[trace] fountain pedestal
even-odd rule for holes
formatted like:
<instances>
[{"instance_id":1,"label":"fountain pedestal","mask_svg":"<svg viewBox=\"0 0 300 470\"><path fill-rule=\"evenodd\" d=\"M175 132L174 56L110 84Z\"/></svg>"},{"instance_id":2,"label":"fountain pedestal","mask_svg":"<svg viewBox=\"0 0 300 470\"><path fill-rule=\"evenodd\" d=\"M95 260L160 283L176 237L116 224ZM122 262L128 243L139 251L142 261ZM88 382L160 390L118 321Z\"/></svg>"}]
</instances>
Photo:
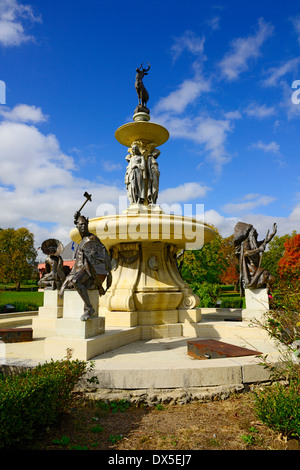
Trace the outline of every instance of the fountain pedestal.
<instances>
[{"instance_id":1,"label":"fountain pedestal","mask_svg":"<svg viewBox=\"0 0 300 470\"><path fill-rule=\"evenodd\" d=\"M215 231L195 218L166 214L156 202L149 186L152 179L149 168L150 158L156 158L160 153L156 147L165 143L170 135L162 125L149 122L149 115L146 120L143 113L137 113L134 117L135 121L122 126L115 132L115 137L122 145L129 147L126 159L129 163L127 169L127 174L139 165L140 174L128 175L128 181L137 186L128 188L128 196L131 203L127 210L120 214L89 219L89 230L97 235L110 253L112 258L112 283L105 295L99 299L99 316L105 316L105 327L124 327L164 325L177 325L176 334L181 335L181 320L189 318L201 319L200 310L196 309L199 300L182 278L178 270L176 256L180 249L198 249L215 237ZM79 234L75 228L70 234L75 243L80 241ZM164 328L166 335L170 334L170 329ZM132 163L136 157L138 164Z\"/></svg>"}]
</instances>

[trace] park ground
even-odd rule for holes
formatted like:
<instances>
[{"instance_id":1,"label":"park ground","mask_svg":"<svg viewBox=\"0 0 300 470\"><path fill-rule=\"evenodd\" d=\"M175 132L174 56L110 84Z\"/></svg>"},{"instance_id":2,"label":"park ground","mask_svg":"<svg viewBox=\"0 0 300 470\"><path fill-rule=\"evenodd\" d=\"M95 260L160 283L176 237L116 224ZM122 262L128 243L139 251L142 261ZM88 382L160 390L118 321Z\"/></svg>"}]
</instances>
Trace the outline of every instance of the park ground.
<instances>
[{"instance_id":1,"label":"park ground","mask_svg":"<svg viewBox=\"0 0 300 470\"><path fill-rule=\"evenodd\" d=\"M124 401L108 403L103 401L89 400L78 392L73 408L60 419L55 425L40 433L31 445L31 449L42 450L129 450L172 451L203 450L300 450L300 441L295 439L286 439L260 422L255 415L253 405L254 396L252 391L240 393L236 393L224 400L216 400L200 402L192 402L184 404L131 405Z\"/></svg>"}]
</instances>

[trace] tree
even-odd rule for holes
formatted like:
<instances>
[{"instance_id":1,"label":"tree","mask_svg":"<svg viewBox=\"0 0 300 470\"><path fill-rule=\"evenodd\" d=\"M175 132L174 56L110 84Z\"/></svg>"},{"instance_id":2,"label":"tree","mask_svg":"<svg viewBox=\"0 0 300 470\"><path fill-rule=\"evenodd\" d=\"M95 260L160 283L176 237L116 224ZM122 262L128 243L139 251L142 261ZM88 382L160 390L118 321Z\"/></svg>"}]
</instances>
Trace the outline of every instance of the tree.
<instances>
[{"instance_id":1,"label":"tree","mask_svg":"<svg viewBox=\"0 0 300 470\"><path fill-rule=\"evenodd\" d=\"M213 240L205 245L199 250L186 251L184 255L184 259L181 272L183 279L192 287L193 284L198 284L205 282L216 284L220 284L220 276L227 266L227 261L221 251L220 252L223 240L217 231L217 237Z\"/></svg>"},{"instance_id":2,"label":"tree","mask_svg":"<svg viewBox=\"0 0 300 470\"><path fill-rule=\"evenodd\" d=\"M285 249L284 253L278 264L279 269L278 270L279 274L282 279L296 279L300 280L300 234L298 234L287 240L284 245Z\"/></svg>"},{"instance_id":3,"label":"tree","mask_svg":"<svg viewBox=\"0 0 300 470\"><path fill-rule=\"evenodd\" d=\"M264 252L262 259L262 267L268 270L275 278L279 278L279 271L278 273L279 268L278 264L284 253L285 249L285 242L291 238L296 235L296 231L293 231L292 234L286 234L281 237L275 236L269 244L267 251Z\"/></svg>"},{"instance_id":4,"label":"tree","mask_svg":"<svg viewBox=\"0 0 300 470\"><path fill-rule=\"evenodd\" d=\"M37 253L34 247L34 237L32 233L30 233L28 229L24 228L15 229L11 228L0 230L0 279L4 282L14 282L18 291L19 290L21 281L31 278L36 266L36 259Z\"/></svg>"},{"instance_id":5,"label":"tree","mask_svg":"<svg viewBox=\"0 0 300 470\"><path fill-rule=\"evenodd\" d=\"M219 256L223 258L226 265L225 269L223 271L220 276L220 280L222 284L237 284L239 277L238 264L238 260L235 254L234 235L223 239L220 248Z\"/></svg>"}]
</instances>

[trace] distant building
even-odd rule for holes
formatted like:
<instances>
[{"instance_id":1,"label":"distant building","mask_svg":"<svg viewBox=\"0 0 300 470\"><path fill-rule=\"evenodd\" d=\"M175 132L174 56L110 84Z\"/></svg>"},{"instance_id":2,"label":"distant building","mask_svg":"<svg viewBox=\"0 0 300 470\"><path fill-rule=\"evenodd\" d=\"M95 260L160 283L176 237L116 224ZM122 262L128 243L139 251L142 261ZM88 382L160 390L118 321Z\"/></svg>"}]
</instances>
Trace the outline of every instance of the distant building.
<instances>
[{"instance_id":1,"label":"distant building","mask_svg":"<svg viewBox=\"0 0 300 470\"><path fill-rule=\"evenodd\" d=\"M75 256L78 245L75 242L71 241L64 249L64 250L61 255L61 256L63 260L64 270L66 275L69 273L73 266L75 262ZM46 270L45 262L42 262L38 264L39 276L40 278L45 274Z\"/></svg>"}]
</instances>

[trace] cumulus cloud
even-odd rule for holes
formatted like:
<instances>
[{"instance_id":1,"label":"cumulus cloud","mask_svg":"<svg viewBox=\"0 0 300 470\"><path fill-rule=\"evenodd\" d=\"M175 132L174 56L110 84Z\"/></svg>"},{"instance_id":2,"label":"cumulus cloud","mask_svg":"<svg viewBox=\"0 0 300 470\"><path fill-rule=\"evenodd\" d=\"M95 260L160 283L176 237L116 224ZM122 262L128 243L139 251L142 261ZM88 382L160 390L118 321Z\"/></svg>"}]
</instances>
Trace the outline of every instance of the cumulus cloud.
<instances>
[{"instance_id":1,"label":"cumulus cloud","mask_svg":"<svg viewBox=\"0 0 300 470\"><path fill-rule=\"evenodd\" d=\"M201 197L201 198L205 197L207 193L210 189L206 186L195 182L188 182L173 188L169 188L161 191L159 195L159 204L172 204L180 202L187 202L191 200L194 200Z\"/></svg>"},{"instance_id":2,"label":"cumulus cloud","mask_svg":"<svg viewBox=\"0 0 300 470\"><path fill-rule=\"evenodd\" d=\"M240 221L252 224L256 229L259 235L259 239L263 239L266 235L267 231L272 229L274 223L277 223L277 235L282 236L286 234L290 234L295 230L300 231L300 204L297 204L287 217L269 216L262 213L256 213L248 212L238 216L225 216L214 210L205 211L204 219L206 223L214 225L219 231L223 237L227 237L233 234L236 223Z\"/></svg>"},{"instance_id":3,"label":"cumulus cloud","mask_svg":"<svg viewBox=\"0 0 300 470\"><path fill-rule=\"evenodd\" d=\"M280 155L280 147L278 143L274 141L270 142L271 143L266 144L261 141L256 142L258 143L253 143L252 146L253 148L257 148L262 150L266 153L272 153L278 155Z\"/></svg>"},{"instance_id":4,"label":"cumulus cloud","mask_svg":"<svg viewBox=\"0 0 300 470\"><path fill-rule=\"evenodd\" d=\"M268 205L276 200L276 198L269 196L265 195L253 194L247 194L240 202L234 203L228 203L223 206L223 210L225 213L233 215L247 212L259 207Z\"/></svg>"},{"instance_id":5,"label":"cumulus cloud","mask_svg":"<svg viewBox=\"0 0 300 470\"><path fill-rule=\"evenodd\" d=\"M0 5L0 44L5 47L14 46L18 46L23 43L28 42L33 40L33 36L32 36L26 32L25 28L27 24L32 24L36 22L41 22L41 17L35 14L31 6L22 4L17 0L1 0Z\"/></svg>"},{"instance_id":6,"label":"cumulus cloud","mask_svg":"<svg viewBox=\"0 0 300 470\"><path fill-rule=\"evenodd\" d=\"M37 108L21 105L11 110L6 109L0 124L0 202L1 228L26 226L34 228L37 242L41 244L41 238L48 230L48 236L54 236L58 233L68 234L73 222L73 213L81 206L84 192L88 190L93 195L93 202L86 206L90 218L95 216L100 202L118 205L119 194L124 194L125 190L114 185L100 184L77 176L75 160L61 150L60 144L55 135L42 133L33 122L44 120L44 114ZM24 122L26 115L28 122Z\"/></svg>"},{"instance_id":7,"label":"cumulus cloud","mask_svg":"<svg viewBox=\"0 0 300 470\"><path fill-rule=\"evenodd\" d=\"M169 112L182 113L186 108L190 104L195 102L195 101L202 93L210 91L210 82L201 77L196 79L189 79L180 84L177 89L172 92L166 97L162 98L156 106L153 112Z\"/></svg>"},{"instance_id":8,"label":"cumulus cloud","mask_svg":"<svg viewBox=\"0 0 300 470\"><path fill-rule=\"evenodd\" d=\"M226 150L226 141L228 134L232 132L232 122L228 119L217 119L207 116L198 116L194 118L186 117L185 116L181 117L169 114L159 114L155 116L155 121L167 127L172 138L179 138L189 140L200 146L205 154L207 161L211 162L217 174L219 174L222 170L223 165L227 163L231 160L231 157Z\"/></svg>"},{"instance_id":9,"label":"cumulus cloud","mask_svg":"<svg viewBox=\"0 0 300 470\"><path fill-rule=\"evenodd\" d=\"M266 118L271 116L275 114L276 110L275 106L267 107L269 106L263 105L257 105L259 104L252 102L254 103L249 104L245 110L245 112L248 116L253 117L260 119Z\"/></svg>"},{"instance_id":10,"label":"cumulus cloud","mask_svg":"<svg viewBox=\"0 0 300 470\"><path fill-rule=\"evenodd\" d=\"M11 109L4 107L0 107L0 114L5 120L14 122L39 123L47 121L48 117L44 115L41 109L35 106L31 106L24 104L20 104Z\"/></svg>"},{"instance_id":11,"label":"cumulus cloud","mask_svg":"<svg viewBox=\"0 0 300 470\"><path fill-rule=\"evenodd\" d=\"M256 59L260 56L263 43L272 35L273 30L273 26L261 19L259 19L257 32L245 38L236 38L231 44L230 50L220 62L219 65L222 75L228 80L232 81L237 79L241 73L248 69L249 61L252 59Z\"/></svg>"}]
</instances>

